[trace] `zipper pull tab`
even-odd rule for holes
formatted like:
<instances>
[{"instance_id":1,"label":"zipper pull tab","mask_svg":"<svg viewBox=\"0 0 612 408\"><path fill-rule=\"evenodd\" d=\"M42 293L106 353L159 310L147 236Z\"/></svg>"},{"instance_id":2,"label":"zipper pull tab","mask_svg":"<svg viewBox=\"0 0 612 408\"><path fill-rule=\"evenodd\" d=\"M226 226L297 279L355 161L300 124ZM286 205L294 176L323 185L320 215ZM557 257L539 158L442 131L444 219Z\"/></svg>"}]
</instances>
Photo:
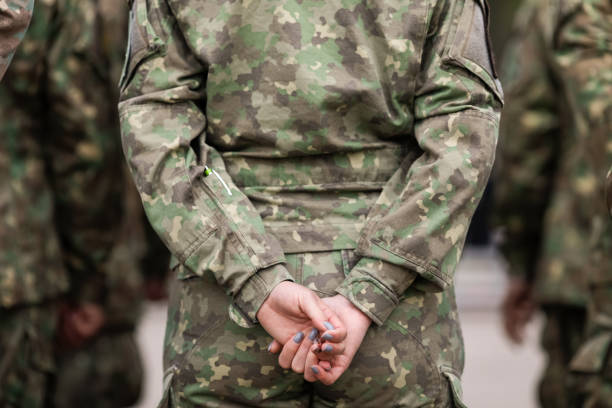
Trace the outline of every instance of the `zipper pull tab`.
<instances>
[{"instance_id":1,"label":"zipper pull tab","mask_svg":"<svg viewBox=\"0 0 612 408\"><path fill-rule=\"evenodd\" d=\"M214 174L224 187L227 192L229 196L232 196L232 192L228 186L218 173L213 169L211 169L206 166L204 168L204 177L208 177L210 174Z\"/></svg>"}]
</instances>

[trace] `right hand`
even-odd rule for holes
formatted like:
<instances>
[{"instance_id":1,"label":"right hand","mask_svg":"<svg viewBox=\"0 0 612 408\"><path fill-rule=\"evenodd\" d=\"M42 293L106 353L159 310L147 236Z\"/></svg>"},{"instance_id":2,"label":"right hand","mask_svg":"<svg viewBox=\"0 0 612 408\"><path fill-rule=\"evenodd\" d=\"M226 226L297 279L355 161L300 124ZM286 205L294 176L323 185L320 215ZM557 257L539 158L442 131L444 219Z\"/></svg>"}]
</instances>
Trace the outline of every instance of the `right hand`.
<instances>
[{"instance_id":1,"label":"right hand","mask_svg":"<svg viewBox=\"0 0 612 408\"><path fill-rule=\"evenodd\" d=\"M510 282L505 298L502 304L502 311L504 327L507 335L514 343L519 344L523 342L525 335L525 329L527 324L533 317L537 308L537 305L533 297L532 289L531 285L522 278L518 277L513 277Z\"/></svg>"},{"instance_id":2,"label":"right hand","mask_svg":"<svg viewBox=\"0 0 612 408\"><path fill-rule=\"evenodd\" d=\"M60 345L69 349L78 348L82 347L85 343L97 335L105 324L106 316L104 310L100 305L93 303L82 303L75 306L64 304L60 306L58 332Z\"/></svg>"},{"instance_id":3,"label":"right hand","mask_svg":"<svg viewBox=\"0 0 612 408\"><path fill-rule=\"evenodd\" d=\"M312 291L301 285L286 280L275 287L260 308L257 314L257 319L265 330L275 340L271 345L270 351L275 352L279 350L281 346L290 343L297 343L292 340L302 332L302 340L308 335L307 329L314 327L321 333L327 331L326 324L334 325L334 342L341 343L346 337L346 330L344 325L337 315ZM283 368L289 368L291 362L287 365L284 360L279 362Z\"/></svg>"}]
</instances>

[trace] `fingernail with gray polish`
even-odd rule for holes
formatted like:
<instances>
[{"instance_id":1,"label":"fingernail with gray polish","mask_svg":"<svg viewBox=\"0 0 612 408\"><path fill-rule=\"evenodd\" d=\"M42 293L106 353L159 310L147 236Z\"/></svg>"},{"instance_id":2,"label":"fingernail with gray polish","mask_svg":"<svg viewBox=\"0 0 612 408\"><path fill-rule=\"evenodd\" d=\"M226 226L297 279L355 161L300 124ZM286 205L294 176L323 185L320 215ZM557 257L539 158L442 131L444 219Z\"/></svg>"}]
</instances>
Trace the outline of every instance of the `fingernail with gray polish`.
<instances>
[{"instance_id":1,"label":"fingernail with gray polish","mask_svg":"<svg viewBox=\"0 0 612 408\"><path fill-rule=\"evenodd\" d=\"M273 342L269 344L267 348L267 351L270 352L273 344Z\"/></svg>"},{"instance_id":2,"label":"fingernail with gray polish","mask_svg":"<svg viewBox=\"0 0 612 408\"><path fill-rule=\"evenodd\" d=\"M323 338L321 339L326 340L332 340L333 336L331 334L327 333L321 337Z\"/></svg>"},{"instance_id":3,"label":"fingernail with gray polish","mask_svg":"<svg viewBox=\"0 0 612 408\"><path fill-rule=\"evenodd\" d=\"M301 331L294 336L293 340L295 343L299 343L303 340L304 336L304 335Z\"/></svg>"},{"instance_id":4,"label":"fingernail with gray polish","mask_svg":"<svg viewBox=\"0 0 612 408\"><path fill-rule=\"evenodd\" d=\"M314 341L318 335L318 330L315 328L313 328L310 333L308 337L311 341Z\"/></svg>"},{"instance_id":5,"label":"fingernail with gray polish","mask_svg":"<svg viewBox=\"0 0 612 408\"><path fill-rule=\"evenodd\" d=\"M323 349L324 352L331 352L333 349L334 348L330 345L328 344L324 346Z\"/></svg>"},{"instance_id":6,"label":"fingernail with gray polish","mask_svg":"<svg viewBox=\"0 0 612 408\"><path fill-rule=\"evenodd\" d=\"M333 330L335 329L333 325L331 323L327 322L323 322L323 325L329 330Z\"/></svg>"},{"instance_id":7,"label":"fingernail with gray polish","mask_svg":"<svg viewBox=\"0 0 612 408\"><path fill-rule=\"evenodd\" d=\"M311 368L312 370L315 374L319 374L319 370L316 366L312 366Z\"/></svg>"}]
</instances>

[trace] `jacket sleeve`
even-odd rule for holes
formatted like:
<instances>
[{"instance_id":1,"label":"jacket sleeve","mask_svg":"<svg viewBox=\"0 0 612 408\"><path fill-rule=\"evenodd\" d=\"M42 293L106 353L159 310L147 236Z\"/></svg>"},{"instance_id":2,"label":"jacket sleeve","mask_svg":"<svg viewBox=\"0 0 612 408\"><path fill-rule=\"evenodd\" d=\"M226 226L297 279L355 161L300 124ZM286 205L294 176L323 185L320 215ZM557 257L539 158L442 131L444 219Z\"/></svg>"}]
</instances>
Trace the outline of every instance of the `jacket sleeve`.
<instances>
[{"instance_id":1,"label":"jacket sleeve","mask_svg":"<svg viewBox=\"0 0 612 408\"><path fill-rule=\"evenodd\" d=\"M0 80L1 80L13 56L15 50L22 39L29 24L32 15L32 11L34 4L34 0L8 0L0 3Z\"/></svg>"},{"instance_id":2,"label":"jacket sleeve","mask_svg":"<svg viewBox=\"0 0 612 408\"><path fill-rule=\"evenodd\" d=\"M460 258L468 226L487 182L494 158L501 104L501 91L495 74L486 34L487 8L483 2L472 0L458 1L439 1L430 15L429 30L423 49L422 62L414 102L415 124L412 134L422 153L416 157L409 157L386 184L376 204L369 214L358 245L360 260L337 290L379 325L383 323L398 303L402 293L413 283L424 289L442 290L451 284L454 271Z\"/></svg>"},{"instance_id":3,"label":"jacket sleeve","mask_svg":"<svg viewBox=\"0 0 612 408\"><path fill-rule=\"evenodd\" d=\"M228 294L234 297L234 309L251 323L255 322L256 313L273 288L283 280L293 280L283 264L284 254L277 240L265 231L262 220L250 201L228 176L220 153L206 143L205 86L207 66L189 50L178 23L163 0L135 0L132 6L132 21L127 63L121 83L122 95L119 107L124 151L151 224L175 257L193 274L200 275L211 273ZM236 313L229 313L235 319Z\"/></svg>"},{"instance_id":4,"label":"jacket sleeve","mask_svg":"<svg viewBox=\"0 0 612 408\"><path fill-rule=\"evenodd\" d=\"M45 143L41 143L46 159L46 172L52 186L55 210L55 228L60 238L62 258L70 277L70 295L74 300L103 303L112 289L108 262L117 243L124 212L122 201L125 178L123 169L116 101L119 94L113 84L110 61L123 42L112 43L105 38L100 24L101 12L94 0L80 0L77 4L66 6L63 2L48 7L43 3L37 4L33 24L40 28L38 16L47 15L45 23L48 27L58 27L55 32L39 35L39 30L33 30L38 46L45 57L44 91L41 96L48 117L45 121ZM119 20L110 28L119 38L127 36L127 18L123 18L123 23ZM119 15L126 12L125 8L114 11Z\"/></svg>"},{"instance_id":5,"label":"jacket sleeve","mask_svg":"<svg viewBox=\"0 0 612 408\"><path fill-rule=\"evenodd\" d=\"M559 101L561 97L559 87L555 85L551 72L550 48L540 29L537 19L538 13L535 2L527 2L516 16L517 25L504 55L504 71L503 80L506 91L506 103L501 123L499 156L494 174L495 182L494 220L504 233L500 248L509 266L508 271L513 275L529 280L533 278L541 246L544 215L549 204L561 148L561 131Z\"/></svg>"}]
</instances>

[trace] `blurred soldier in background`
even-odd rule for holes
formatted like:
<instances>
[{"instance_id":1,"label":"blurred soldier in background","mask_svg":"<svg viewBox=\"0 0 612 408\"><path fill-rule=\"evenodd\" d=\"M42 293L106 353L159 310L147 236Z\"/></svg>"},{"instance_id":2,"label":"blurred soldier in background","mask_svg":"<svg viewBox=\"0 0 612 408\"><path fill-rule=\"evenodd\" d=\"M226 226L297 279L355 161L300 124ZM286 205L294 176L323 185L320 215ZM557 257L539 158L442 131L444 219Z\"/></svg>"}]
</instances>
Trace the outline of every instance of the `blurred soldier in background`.
<instances>
[{"instance_id":1,"label":"blurred soldier in background","mask_svg":"<svg viewBox=\"0 0 612 408\"><path fill-rule=\"evenodd\" d=\"M0 341L0 405L4 407L37 407L52 403L59 407L120 407L134 404L139 396L142 371L133 333L141 302L142 282L139 262L145 251L141 204L126 179L118 132L118 119L116 109L118 76L127 34L127 12L123 0L54 0L37 3L31 26L0 88Z\"/></svg>"},{"instance_id":2,"label":"blurred soldier in background","mask_svg":"<svg viewBox=\"0 0 612 408\"><path fill-rule=\"evenodd\" d=\"M608 0L586 0L580 12L573 15L567 22L559 59L569 88L570 102L579 112L577 123L588 171L593 175L591 195L582 197L583 203L580 209L585 217L590 215L591 227L588 239L589 259L585 266L589 279L589 292L587 337L570 365L575 378L578 399L581 407L590 408L612 408L612 220L610 216L610 190L606 191L606 183L610 189L612 154L612 3Z\"/></svg>"},{"instance_id":3,"label":"blurred soldier in background","mask_svg":"<svg viewBox=\"0 0 612 408\"><path fill-rule=\"evenodd\" d=\"M596 5L609 0L529 0L518 13L516 31L505 56L505 85L508 103L504 111L497 176L496 205L497 221L505 227L505 239L501 248L508 261L512 280L503 308L505 327L511 339L521 343L525 326L538 306L546 314L546 323L542 336L542 345L548 355L548 363L540 385L540 400L542 407L575 407L579 399L570 387L569 362L584 339L588 276L612 270L609 255L594 251L592 243L602 237L603 182L605 175L588 154L587 144L600 153L611 147L601 138L591 137L593 125L585 120L587 110L595 123L604 121L607 101L594 91L601 79L601 57L610 46L609 32L592 30L586 25L577 27L584 15L598 13ZM579 84L570 77L588 73L593 82ZM581 54L571 49L588 49Z\"/></svg>"},{"instance_id":4,"label":"blurred soldier in background","mask_svg":"<svg viewBox=\"0 0 612 408\"><path fill-rule=\"evenodd\" d=\"M17 46L23 37L31 18L31 14L34 3L34 0L0 0L0 80L1 80L12 58L14 52Z\"/></svg>"}]
</instances>

